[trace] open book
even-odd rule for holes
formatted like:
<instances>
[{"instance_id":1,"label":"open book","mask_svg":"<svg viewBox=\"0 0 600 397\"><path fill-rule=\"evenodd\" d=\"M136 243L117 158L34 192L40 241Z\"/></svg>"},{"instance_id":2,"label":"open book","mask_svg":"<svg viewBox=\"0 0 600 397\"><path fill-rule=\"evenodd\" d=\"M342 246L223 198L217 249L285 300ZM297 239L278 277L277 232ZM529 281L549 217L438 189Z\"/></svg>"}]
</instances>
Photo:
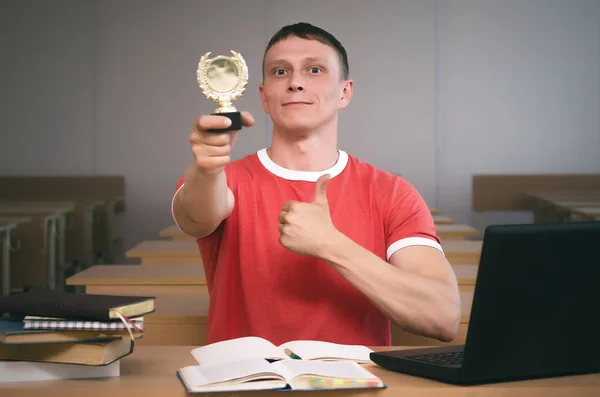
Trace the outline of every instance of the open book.
<instances>
[{"instance_id":1,"label":"open book","mask_svg":"<svg viewBox=\"0 0 600 397\"><path fill-rule=\"evenodd\" d=\"M362 345L344 345L326 342L305 340L293 341L277 346L266 340L258 337L245 337L215 343L195 348L191 353L200 365L183 367L176 373L188 392L231 391L279 389L304 390L359 388L384 388L382 381L365 369L358 363L372 363L369 356L372 350Z\"/></svg>"},{"instance_id":2,"label":"open book","mask_svg":"<svg viewBox=\"0 0 600 397\"><path fill-rule=\"evenodd\" d=\"M251 336L227 340L195 348L191 353L200 365L212 365L230 362L248 358L259 358L271 361L294 359L328 361L354 361L358 363L372 363L370 357L371 349L361 345L345 345L322 341L304 340L291 341L278 346L263 338Z\"/></svg>"},{"instance_id":3,"label":"open book","mask_svg":"<svg viewBox=\"0 0 600 397\"><path fill-rule=\"evenodd\" d=\"M276 389L301 390L382 388L386 387L380 379L355 362L351 361L324 361L284 360L272 362L259 358L247 358L232 362L213 365L192 366L184 367L178 371L178 376L188 392L195 393L214 391L239 391Z\"/></svg>"}]
</instances>

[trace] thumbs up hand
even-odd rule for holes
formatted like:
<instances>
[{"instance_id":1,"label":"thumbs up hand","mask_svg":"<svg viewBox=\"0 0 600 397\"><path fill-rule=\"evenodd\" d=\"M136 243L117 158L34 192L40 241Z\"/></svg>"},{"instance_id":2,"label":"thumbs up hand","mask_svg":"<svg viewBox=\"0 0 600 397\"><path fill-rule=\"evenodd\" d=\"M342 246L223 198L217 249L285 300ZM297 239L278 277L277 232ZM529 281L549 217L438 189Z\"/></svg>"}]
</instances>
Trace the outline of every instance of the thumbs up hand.
<instances>
[{"instance_id":1,"label":"thumbs up hand","mask_svg":"<svg viewBox=\"0 0 600 397\"><path fill-rule=\"evenodd\" d=\"M325 174L318 179L315 184L315 195L312 203L307 203L295 201L289 201L285 203L279 216L279 224L278 228L280 235L279 241L282 246L288 250L303 255L321 257L323 249L333 240L338 232L331 220L326 192L327 186L327 182L331 175Z\"/></svg>"}]
</instances>

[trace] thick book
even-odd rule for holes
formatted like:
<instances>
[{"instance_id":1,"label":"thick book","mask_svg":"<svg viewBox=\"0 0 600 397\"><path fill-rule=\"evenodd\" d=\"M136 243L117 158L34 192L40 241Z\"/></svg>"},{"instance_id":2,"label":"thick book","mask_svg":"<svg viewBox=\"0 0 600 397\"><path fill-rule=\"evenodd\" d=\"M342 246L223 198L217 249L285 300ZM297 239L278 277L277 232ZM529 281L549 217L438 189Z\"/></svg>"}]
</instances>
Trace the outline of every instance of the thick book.
<instances>
[{"instance_id":1,"label":"thick book","mask_svg":"<svg viewBox=\"0 0 600 397\"><path fill-rule=\"evenodd\" d=\"M0 344L0 362L4 360L14 361L37 362L72 364L95 366L102 366L110 364L132 353L134 349L134 341L127 336L119 339L88 342L66 343L22 344Z\"/></svg>"},{"instance_id":2,"label":"thick book","mask_svg":"<svg viewBox=\"0 0 600 397\"><path fill-rule=\"evenodd\" d=\"M111 364L104 366L85 366L73 364L62 364L38 362L14 361L0 361L0 383L9 382L20 382L41 381L71 379L82 379L101 378L116 377L120 376L120 361L116 361Z\"/></svg>"},{"instance_id":3,"label":"thick book","mask_svg":"<svg viewBox=\"0 0 600 397\"><path fill-rule=\"evenodd\" d=\"M0 343L7 344L26 344L45 343L68 342L80 342L117 339L128 335L127 330L82 330L26 329L25 324L22 319L14 319L0 318ZM139 338L142 334L138 333L134 333L134 338Z\"/></svg>"},{"instance_id":4,"label":"thick book","mask_svg":"<svg viewBox=\"0 0 600 397\"><path fill-rule=\"evenodd\" d=\"M29 315L46 317L69 318L79 320L109 321L113 319L119 319L117 312L126 317L139 317L153 312L155 297L143 296L126 296L78 293L57 291L31 291L22 293L0 297L0 313L5 313L13 315Z\"/></svg>"},{"instance_id":5,"label":"thick book","mask_svg":"<svg viewBox=\"0 0 600 397\"><path fill-rule=\"evenodd\" d=\"M357 389L386 387L381 380L360 364L372 363L369 357L371 349L360 345L346 345L327 342L306 340L292 341L276 346L267 340L257 337L244 337L210 344L193 349L191 353L199 365L187 366L179 369L176 374L187 391L193 393L216 391L283 390Z\"/></svg>"}]
</instances>

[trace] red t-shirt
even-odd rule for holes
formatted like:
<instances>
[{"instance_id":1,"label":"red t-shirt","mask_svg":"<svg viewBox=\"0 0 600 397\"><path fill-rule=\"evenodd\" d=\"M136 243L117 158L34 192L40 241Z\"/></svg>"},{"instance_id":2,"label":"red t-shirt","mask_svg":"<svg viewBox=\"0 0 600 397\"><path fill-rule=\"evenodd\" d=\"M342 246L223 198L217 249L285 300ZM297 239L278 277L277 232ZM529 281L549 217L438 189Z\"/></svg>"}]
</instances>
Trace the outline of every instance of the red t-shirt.
<instances>
[{"instance_id":1,"label":"red t-shirt","mask_svg":"<svg viewBox=\"0 0 600 397\"><path fill-rule=\"evenodd\" d=\"M414 187L402 178L378 169L339 150L338 162L330 169L320 172L295 171L283 168L274 163L263 150L228 164L225 169L228 185L235 198L234 209L228 218L211 234L197 241L204 265L210 299L208 315L208 343L250 335L263 337L277 345L292 340L301 339L320 340L345 344L390 345L390 322L370 300L329 265L318 259L292 253L279 245L278 216L284 203L290 200L313 202L315 182L324 172L332 175L327 184L327 195L332 221L337 229L384 260L388 260L397 250L410 245L428 245L442 250L428 206ZM183 185L183 175L179 180L175 192Z\"/></svg>"}]
</instances>

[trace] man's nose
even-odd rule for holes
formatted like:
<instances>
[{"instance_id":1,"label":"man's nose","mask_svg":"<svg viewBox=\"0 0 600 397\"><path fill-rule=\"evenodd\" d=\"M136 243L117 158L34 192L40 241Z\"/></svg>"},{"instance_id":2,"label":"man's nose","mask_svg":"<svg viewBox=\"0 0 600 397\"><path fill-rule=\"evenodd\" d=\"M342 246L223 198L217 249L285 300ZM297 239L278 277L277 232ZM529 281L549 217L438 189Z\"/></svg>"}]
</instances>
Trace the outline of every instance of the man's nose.
<instances>
[{"instance_id":1,"label":"man's nose","mask_svg":"<svg viewBox=\"0 0 600 397\"><path fill-rule=\"evenodd\" d=\"M304 83L299 73L294 73L291 78L289 82L288 90L289 92L302 91L304 90Z\"/></svg>"}]
</instances>

